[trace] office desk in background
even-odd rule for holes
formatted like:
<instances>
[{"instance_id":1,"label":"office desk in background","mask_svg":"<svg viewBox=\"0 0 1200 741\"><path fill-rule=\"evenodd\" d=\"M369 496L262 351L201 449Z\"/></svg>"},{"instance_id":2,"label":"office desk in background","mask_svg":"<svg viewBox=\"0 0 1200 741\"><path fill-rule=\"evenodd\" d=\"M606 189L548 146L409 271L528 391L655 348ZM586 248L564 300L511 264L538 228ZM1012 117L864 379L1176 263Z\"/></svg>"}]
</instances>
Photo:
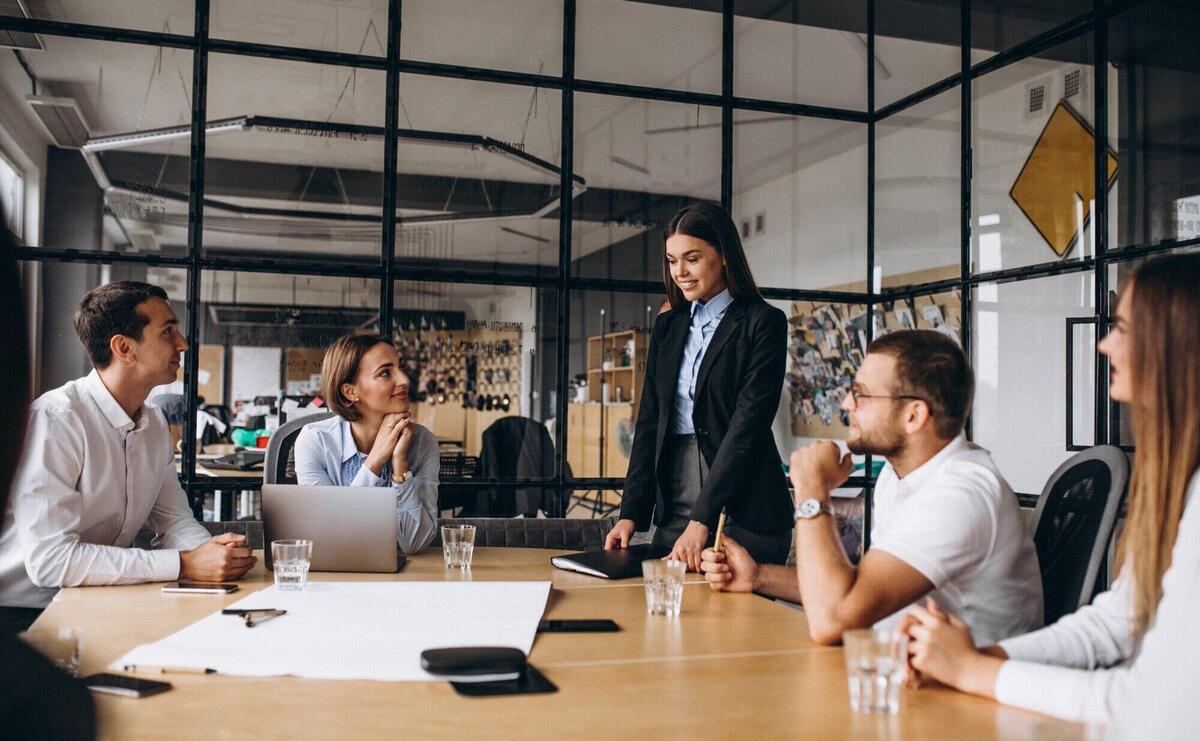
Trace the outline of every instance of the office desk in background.
<instances>
[{"instance_id":1,"label":"office desk in background","mask_svg":"<svg viewBox=\"0 0 1200 741\"><path fill-rule=\"evenodd\" d=\"M696 575L689 575L679 619L646 615L641 580L609 582L551 568L549 560L558 550L479 548L470 575L445 571L439 550L417 555L399 575L313 573L313 580L553 580L546 616L554 618L613 618L623 631L609 634L540 634L529 658L560 690L554 694L483 698L460 698L447 683L298 680L293 678L169 675L173 691L140 700L96 696L102 739L181 738L358 738L403 736L413 738L672 738L757 738L766 737L918 739L1082 739L1089 729L942 689L904 691L899 716L867 716L849 711L842 649L817 646L808 639L804 614L755 595L714 594ZM84 630L81 672L96 673L135 645L163 637L272 582L260 563L235 593L227 596L162 594L159 584L65 589L32 628L38 632L73 624Z\"/></svg>"}]
</instances>

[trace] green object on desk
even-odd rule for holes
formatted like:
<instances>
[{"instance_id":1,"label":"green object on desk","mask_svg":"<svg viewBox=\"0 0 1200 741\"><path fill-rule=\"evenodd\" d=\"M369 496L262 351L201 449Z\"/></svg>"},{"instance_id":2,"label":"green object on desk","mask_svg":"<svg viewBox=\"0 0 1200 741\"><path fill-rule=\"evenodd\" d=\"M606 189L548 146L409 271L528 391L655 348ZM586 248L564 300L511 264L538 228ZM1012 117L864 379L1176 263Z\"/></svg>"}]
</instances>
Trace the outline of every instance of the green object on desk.
<instances>
[{"instance_id":1,"label":"green object on desk","mask_svg":"<svg viewBox=\"0 0 1200 741\"><path fill-rule=\"evenodd\" d=\"M880 472L885 464L885 460L877 456L872 459L871 472L871 476L878 476ZM858 473L862 473L865 467L863 463L854 463L851 470L851 475ZM786 476L790 472L790 468L788 462L781 462L781 466Z\"/></svg>"},{"instance_id":2,"label":"green object on desk","mask_svg":"<svg viewBox=\"0 0 1200 741\"><path fill-rule=\"evenodd\" d=\"M231 440L234 445L251 448L256 447L257 438L261 435L269 434L266 429L253 430L242 428L234 428L231 434Z\"/></svg>"}]
</instances>

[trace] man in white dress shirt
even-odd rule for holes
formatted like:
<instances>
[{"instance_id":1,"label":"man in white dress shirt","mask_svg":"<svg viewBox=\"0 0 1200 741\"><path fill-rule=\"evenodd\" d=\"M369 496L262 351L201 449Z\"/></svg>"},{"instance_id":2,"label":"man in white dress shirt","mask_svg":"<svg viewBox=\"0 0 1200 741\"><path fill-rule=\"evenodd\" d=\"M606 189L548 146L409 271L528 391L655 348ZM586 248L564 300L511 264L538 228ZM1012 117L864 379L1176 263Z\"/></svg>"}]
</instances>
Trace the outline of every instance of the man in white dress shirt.
<instances>
[{"instance_id":1,"label":"man in white dress shirt","mask_svg":"<svg viewBox=\"0 0 1200 741\"><path fill-rule=\"evenodd\" d=\"M74 326L95 369L88 375L43 394L31 407L24 456L12 486L0 536L0 624L12 629L31 623L62 586L129 584L180 579L218 581L239 578L256 563L241 535L226 534L213 537L194 519L176 473L167 424L162 412L143 403L153 387L174 381L187 343L178 330L178 321L162 289L143 283L123 281L99 287L82 298ZM162 546L154 551L130 547L144 524L160 536Z\"/></svg>"},{"instance_id":2,"label":"man in white dress shirt","mask_svg":"<svg viewBox=\"0 0 1200 741\"><path fill-rule=\"evenodd\" d=\"M845 630L898 623L904 609L927 595L965 620L989 644L1042 626L1043 596L1037 553L1017 499L986 450L967 441L962 431L973 393L973 374L962 351L952 339L932 330L908 330L885 335L873 342L842 406L850 415L848 446L852 452L879 455L888 461L876 481L871 547L856 567L850 563L840 543L829 500L831 491L846 480L852 462L830 442L817 443L793 452L789 471L796 499L795 521L796 567L757 565L737 543L727 543L726 553L703 552L702 568L713 589L757 592L804 604L812 639L823 644L837 643Z\"/></svg>"}]
</instances>

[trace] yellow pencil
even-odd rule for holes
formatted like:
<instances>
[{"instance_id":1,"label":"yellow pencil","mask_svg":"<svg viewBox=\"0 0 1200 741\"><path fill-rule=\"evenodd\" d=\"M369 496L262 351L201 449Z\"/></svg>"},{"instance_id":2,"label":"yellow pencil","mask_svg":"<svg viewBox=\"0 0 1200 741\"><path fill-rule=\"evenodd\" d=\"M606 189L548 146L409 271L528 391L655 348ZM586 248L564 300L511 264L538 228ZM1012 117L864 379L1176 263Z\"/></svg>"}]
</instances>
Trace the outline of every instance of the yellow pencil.
<instances>
[{"instance_id":1,"label":"yellow pencil","mask_svg":"<svg viewBox=\"0 0 1200 741\"><path fill-rule=\"evenodd\" d=\"M714 550L717 552L723 552L723 537L727 516L726 512L723 508L719 518L715 539Z\"/></svg>"}]
</instances>

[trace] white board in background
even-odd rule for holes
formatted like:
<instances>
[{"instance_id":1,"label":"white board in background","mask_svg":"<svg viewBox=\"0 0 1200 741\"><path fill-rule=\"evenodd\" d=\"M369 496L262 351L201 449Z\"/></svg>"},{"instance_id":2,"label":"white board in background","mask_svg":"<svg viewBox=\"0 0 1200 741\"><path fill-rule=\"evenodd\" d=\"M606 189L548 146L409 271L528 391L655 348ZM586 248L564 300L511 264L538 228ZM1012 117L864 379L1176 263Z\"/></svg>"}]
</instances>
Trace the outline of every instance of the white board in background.
<instances>
[{"instance_id":1,"label":"white board in background","mask_svg":"<svg viewBox=\"0 0 1200 741\"><path fill-rule=\"evenodd\" d=\"M420 652L429 648L476 646L512 646L529 654L549 593L551 582L332 582L310 581L302 591L284 592L271 585L228 607L245 609L286 608L287 614L247 629L240 617L215 613L155 643L139 645L109 666L119 672L127 665L211 668L222 674L246 676L292 676L317 679L404 681L439 681L420 667ZM164 595L164 601L180 595Z\"/></svg>"},{"instance_id":2,"label":"white board in background","mask_svg":"<svg viewBox=\"0 0 1200 741\"><path fill-rule=\"evenodd\" d=\"M275 396L280 388L280 378L283 349L276 347L259 347L233 346L232 351L232 400L252 400L257 396L269 395Z\"/></svg>"}]
</instances>

